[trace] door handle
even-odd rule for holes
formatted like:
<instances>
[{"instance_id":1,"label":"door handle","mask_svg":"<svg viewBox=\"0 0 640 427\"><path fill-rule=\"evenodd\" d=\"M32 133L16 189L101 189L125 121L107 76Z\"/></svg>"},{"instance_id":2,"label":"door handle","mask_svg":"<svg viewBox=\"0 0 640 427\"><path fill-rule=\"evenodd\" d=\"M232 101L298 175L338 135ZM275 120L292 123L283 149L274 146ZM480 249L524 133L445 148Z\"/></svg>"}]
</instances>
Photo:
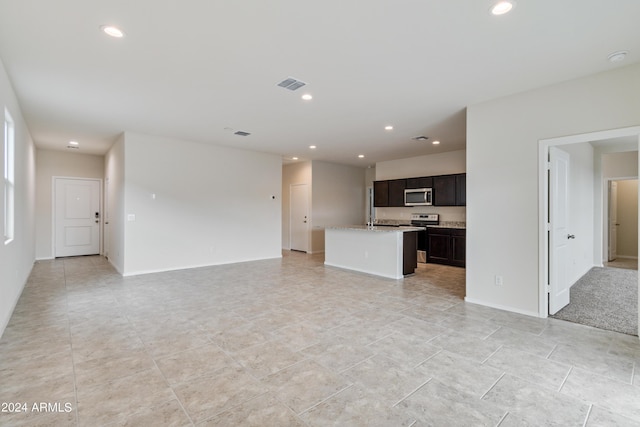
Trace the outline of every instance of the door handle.
<instances>
[{"instance_id":1,"label":"door handle","mask_svg":"<svg viewBox=\"0 0 640 427\"><path fill-rule=\"evenodd\" d=\"M567 239L575 239L575 235L571 234L570 233L567 237Z\"/></svg>"}]
</instances>

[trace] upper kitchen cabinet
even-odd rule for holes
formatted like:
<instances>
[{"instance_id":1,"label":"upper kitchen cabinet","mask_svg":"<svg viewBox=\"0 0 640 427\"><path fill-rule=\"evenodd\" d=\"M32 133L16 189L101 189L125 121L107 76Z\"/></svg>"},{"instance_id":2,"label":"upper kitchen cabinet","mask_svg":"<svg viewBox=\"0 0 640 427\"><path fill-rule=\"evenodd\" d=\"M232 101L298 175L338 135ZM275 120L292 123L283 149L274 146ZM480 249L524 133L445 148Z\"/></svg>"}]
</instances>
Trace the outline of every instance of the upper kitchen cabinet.
<instances>
[{"instance_id":1,"label":"upper kitchen cabinet","mask_svg":"<svg viewBox=\"0 0 640 427\"><path fill-rule=\"evenodd\" d=\"M466 206L466 174L457 174L456 177L456 206Z\"/></svg>"},{"instance_id":2,"label":"upper kitchen cabinet","mask_svg":"<svg viewBox=\"0 0 640 427\"><path fill-rule=\"evenodd\" d=\"M429 188L433 187L433 177L419 177L417 178L410 178L406 179L406 189Z\"/></svg>"},{"instance_id":3,"label":"upper kitchen cabinet","mask_svg":"<svg viewBox=\"0 0 640 427\"><path fill-rule=\"evenodd\" d=\"M406 179L395 179L397 180L375 181L374 184L374 207L404 207L404 191L406 187Z\"/></svg>"},{"instance_id":4,"label":"upper kitchen cabinet","mask_svg":"<svg viewBox=\"0 0 640 427\"><path fill-rule=\"evenodd\" d=\"M374 207L389 207L389 181L374 181Z\"/></svg>"},{"instance_id":5,"label":"upper kitchen cabinet","mask_svg":"<svg viewBox=\"0 0 640 427\"><path fill-rule=\"evenodd\" d=\"M459 174L455 175L446 175L433 177L433 198L435 206L462 206L466 205L466 174Z\"/></svg>"},{"instance_id":6,"label":"upper kitchen cabinet","mask_svg":"<svg viewBox=\"0 0 640 427\"><path fill-rule=\"evenodd\" d=\"M398 179L396 180L389 180L389 207L405 207L404 198L404 191L406 188L406 179Z\"/></svg>"}]
</instances>

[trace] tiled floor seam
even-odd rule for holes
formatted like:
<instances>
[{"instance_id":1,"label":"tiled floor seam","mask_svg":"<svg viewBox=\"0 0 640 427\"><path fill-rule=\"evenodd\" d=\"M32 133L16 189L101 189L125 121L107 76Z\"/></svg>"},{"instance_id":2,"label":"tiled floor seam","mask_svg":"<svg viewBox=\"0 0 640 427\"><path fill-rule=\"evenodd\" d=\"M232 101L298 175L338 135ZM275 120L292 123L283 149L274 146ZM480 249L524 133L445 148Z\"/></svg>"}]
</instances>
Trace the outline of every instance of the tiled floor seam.
<instances>
[{"instance_id":1,"label":"tiled floor seam","mask_svg":"<svg viewBox=\"0 0 640 427\"><path fill-rule=\"evenodd\" d=\"M572 372L574 368L572 365L564 378L557 391L560 392L561 392L565 384Z\"/></svg>"},{"instance_id":2,"label":"tiled floor seam","mask_svg":"<svg viewBox=\"0 0 640 427\"><path fill-rule=\"evenodd\" d=\"M591 414L593 408L593 404L589 404L589 407L583 423L583 427L586 427Z\"/></svg>"},{"instance_id":3,"label":"tiled floor seam","mask_svg":"<svg viewBox=\"0 0 640 427\"><path fill-rule=\"evenodd\" d=\"M428 379L423 383L405 396L392 405L392 407L396 407L402 402L414 394L423 387L431 381L434 379L432 377Z\"/></svg>"},{"instance_id":4,"label":"tiled floor seam","mask_svg":"<svg viewBox=\"0 0 640 427\"><path fill-rule=\"evenodd\" d=\"M481 400L495 387L506 374L506 372L503 372L501 376L487 389L487 391L480 396L480 400Z\"/></svg>"},{"instance_id":5,"label":"tiled floor seam","mask_svg":"<svg viewBox=\"0 0 640 427\"><path fill-rule=\"evenodd\" d=\"M170 389L172 394L182 410L192 425L196 425L188 412L185 408L182 402L177 395L172 384L168 380L165 375L159 367L155 359L149 355L152 360L154 365L166 383ZM141 410L147 409L146 407Z\"/></svg>"},{"instance_id":6,"label":"tiled floor seam","mask_svg":"<svg viewBox=\"0 0 640 427\"><path fill-rule=\"evenodd\" d=\"M77 389L76 368L76 364L73 351L73 342L71 332L71 322L69 316L69 306L67 282L66 267L63 260L63 265L63 274L65 286L65 298L66 310L67 326L69 337L69 344L71 355L72 368L73 376L73 380L75 403L75 425L79 427L79 418L78 395Z\"/></svg>"},{"instance_id":7,"label":"tiled floor seam","mask_svg":"<svg viewBox=\"0 0 640 427\"><path fill-rule=\"evenodd\" d=\"M352 383L335 392L313 405L303 410L296 414L300 417L305 413L309 411L336 396L341 393L352 387L354 387L354 383ZM292 408L289 409L293 410Z\"/></svg>"}]
</instances>

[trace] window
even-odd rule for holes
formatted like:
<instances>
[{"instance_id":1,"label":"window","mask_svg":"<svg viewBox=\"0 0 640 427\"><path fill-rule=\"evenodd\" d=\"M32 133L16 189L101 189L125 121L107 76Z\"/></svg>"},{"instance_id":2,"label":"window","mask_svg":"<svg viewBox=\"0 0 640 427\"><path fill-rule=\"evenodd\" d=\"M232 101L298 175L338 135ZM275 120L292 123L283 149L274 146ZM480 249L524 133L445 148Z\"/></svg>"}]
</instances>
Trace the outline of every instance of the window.
<instances>
[{"instance_id":1,"label":"window","mask_svg":"<svg viewBox=\"0 0 640 427\"><path fill-rule=\"evenodd\" d=\"M15 178L14 174L15 156L15 132L14 123L9 112L5 108L4 127L4 169L3 167L4 175L4 225L3 229L5 245L12 241L14 237L15 201Z\"/></svg>"}]
</instances>

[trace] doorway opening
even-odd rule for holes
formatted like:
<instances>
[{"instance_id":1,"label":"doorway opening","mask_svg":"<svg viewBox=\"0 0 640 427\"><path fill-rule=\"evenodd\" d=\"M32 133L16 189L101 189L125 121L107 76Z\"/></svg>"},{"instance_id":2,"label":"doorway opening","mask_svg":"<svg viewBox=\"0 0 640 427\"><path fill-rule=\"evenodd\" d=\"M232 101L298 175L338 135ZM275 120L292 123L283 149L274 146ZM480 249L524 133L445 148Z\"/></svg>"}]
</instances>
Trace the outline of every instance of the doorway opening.
<instances>
[{"instance_id":1,"label":"doorway opening","mask_svg":"<svg viewBox=\"0 0 640 427\"><path fill-rule=\"evenodd\" d=\"M604 264L606 267L638 270L638 177L629 178L609 178L607 184L607 217L604 223L608 232L606 256Z\"/></svg>"},{"instance_id":2,"label":"doorway opening","mask_svg":"<svg viewBox=\"0 0 640 427\"><path fill-rule=\"evenodd\" d=\"M640 126L543 140L539 143L539 269L540 273L539 294L539 317L546 317L550 315L550 306L556 302L549 300L555 297L550 291L557 274L557 260L551 246L550 232L554 226L551 222L549 213L553 210L553 201L550 197L550 186L552 182L549 169L549 153L552 146L572 152L581 144L589 144L593 158L590 164L587 157L577 162L577 174L589 169L592 177L589 182L589 174L584 175L581 181L572 173L572 183L578 182L583 193L582 204L570 200L570 209L581 214L570 216L569 226L563 236L570 244L568 257L562 261L562 268L568 269L569 273L565 275L570 287L574 284L592 268L604 267L604 263L608 262L609 238L609 227L604 223L609 220L608 209L608 194L606 174L603 165L598 161L603 153L625 152L624 156L638 167L638 147L640 140ZM635 253L637 254L638 219L636 212L635 227ZM634 293L638 295L637 284L638 280L634 279L635 283ZM570 193L568 198L573 199L576 194ZM636 303L635 314L639 311ZM582 151L588 153L589 149ZM636 198L636 211L638 203Z\"/></svg>"}]
</instances>

